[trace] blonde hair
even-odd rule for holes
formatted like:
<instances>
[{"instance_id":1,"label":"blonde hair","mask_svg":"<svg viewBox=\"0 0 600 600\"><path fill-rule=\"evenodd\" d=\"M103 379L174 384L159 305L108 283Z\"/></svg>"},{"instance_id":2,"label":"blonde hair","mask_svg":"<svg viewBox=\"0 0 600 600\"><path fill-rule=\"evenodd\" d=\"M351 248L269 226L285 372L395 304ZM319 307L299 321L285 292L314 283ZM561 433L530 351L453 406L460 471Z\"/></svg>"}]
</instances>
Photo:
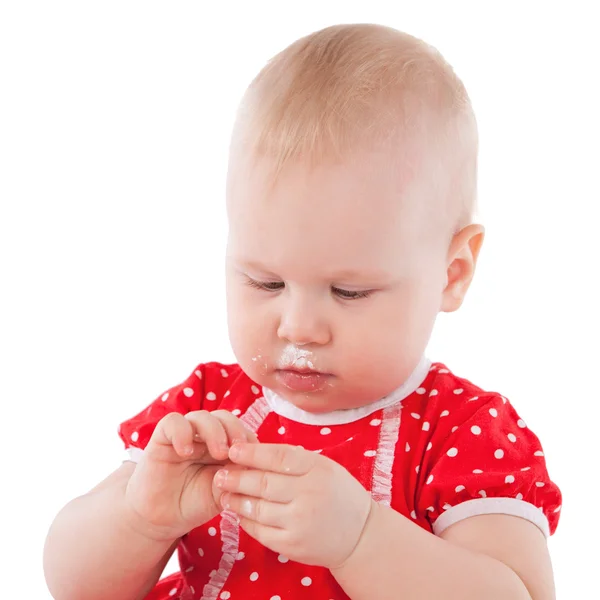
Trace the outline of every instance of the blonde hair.
<instances>
[{"instance_id":1,"label":"blonde hair","mask_svg":"<svg viewBox=\"0 0 600 600\"><path fill-rule=\"evenodd\" d=\"M366 148L391 150L396 159L395 168L411 170L410 180L426 177L433 194L443 196L446 200L444 213L454 221L456 230L472 219L476 204L478 137L476 121L466 89L451 67L437 50L420 39L394 29L377 25L356 24L332 26L299 39L270 60L248 87L240 105L232 138L231 157L255 158L268 157L273 163L273 181L290 161L301 160L313 165L333 160L342 160Z\"/></svg>"}]
</instances>

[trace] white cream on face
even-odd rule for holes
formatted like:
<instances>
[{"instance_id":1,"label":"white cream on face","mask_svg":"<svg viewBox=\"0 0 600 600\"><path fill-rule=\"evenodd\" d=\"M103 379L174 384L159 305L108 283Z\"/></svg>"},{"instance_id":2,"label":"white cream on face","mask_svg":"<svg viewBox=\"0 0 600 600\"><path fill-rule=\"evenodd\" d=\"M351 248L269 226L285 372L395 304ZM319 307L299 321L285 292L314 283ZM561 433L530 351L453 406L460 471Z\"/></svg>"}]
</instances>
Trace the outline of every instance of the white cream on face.
<instances>
[{"instance_id":1,"label":"white cream on face","mask_svg":"<svg viewBox=\"0 0 600 600\"><path fill-rule=\"evenodd\" d=\"M292 344L288 344L284 349L278 363L278 367L282 369L295 367L296 368L302 369L306 368L314 370L314 365L310 358L314 358L313 353L307 350L302 349Z\"/></svg>"}]
</instances>

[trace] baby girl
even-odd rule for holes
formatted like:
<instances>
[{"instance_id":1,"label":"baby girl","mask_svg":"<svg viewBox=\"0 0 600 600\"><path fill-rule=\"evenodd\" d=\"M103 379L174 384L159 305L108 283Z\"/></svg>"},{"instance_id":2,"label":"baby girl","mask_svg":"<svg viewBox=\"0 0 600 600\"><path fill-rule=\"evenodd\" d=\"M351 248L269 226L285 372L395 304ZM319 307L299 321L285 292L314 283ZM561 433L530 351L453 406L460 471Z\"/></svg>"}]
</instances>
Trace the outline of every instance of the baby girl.
<instances>
[{"instance_id":1,"label":"baby girl","mask_svg":"<svg viewBox=\"0 0 600 600\"><path fill-rule=\"evenodd\" d=\"M454 312L461 306L473 277L485 230L473 220L477 193L478 128L464 85L441 55L425 42L393 29L372 25L343 25L328 28L298 40L271 60L252 82L243 99L233 133L227 187L229 230L226 261L229 332L237 364L203 363L118 429L128 454L124 464L88 493L70 502L57 516L48 535L44 557L47 582L56 600L325 599L553 599L553 575L545 539L557 529L562 494L549 477L541 444L504 395L481 388L424 355L438 312ZM179 553L180 571L158 581L175 548Z\"/></svg>"}]
</instances>

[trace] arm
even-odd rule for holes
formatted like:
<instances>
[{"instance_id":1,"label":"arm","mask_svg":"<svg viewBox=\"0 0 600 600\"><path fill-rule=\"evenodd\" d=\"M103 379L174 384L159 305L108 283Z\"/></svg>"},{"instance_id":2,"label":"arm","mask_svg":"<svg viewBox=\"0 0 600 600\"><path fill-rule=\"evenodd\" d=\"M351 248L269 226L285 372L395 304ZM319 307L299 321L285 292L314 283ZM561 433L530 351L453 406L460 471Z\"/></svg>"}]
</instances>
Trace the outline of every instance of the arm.
<instances>
[{"instance_id":1,"label":"arm","mask_svg":"<svg viewBox=\"0 0 600 600\"><path fill-rule=\"evenodd\" d=\"M114 600L129 600L143 598L155 584L176 547L178 540L155 541L145 527L136 527L136 519L126 507L124 500L127 483L135 468L135 463L125 462L122 466L87 494L75 499L65 506L55 519L49 531L44 550L44 568L46 580L52 596L57 600L103 600L107 598Z\"/></svg>"},{"instance_id":2,"label":"arm","mask_svg":"<svg viewBox=\"0 0 600 600\"><path fill-rule=\"evenodd\" d=\"M371 512L357 547L345 564L330 571L344 590L353 600L366 600L375 597L382 599L424 599L467 600L471 599L550 600L555 599L552 578L552 571L544 537L536 526L520 518L503 515L485 515L464 520L447 529L441 538L429 533L395 511L373 502Z\"/></svg>"}]
</instances>

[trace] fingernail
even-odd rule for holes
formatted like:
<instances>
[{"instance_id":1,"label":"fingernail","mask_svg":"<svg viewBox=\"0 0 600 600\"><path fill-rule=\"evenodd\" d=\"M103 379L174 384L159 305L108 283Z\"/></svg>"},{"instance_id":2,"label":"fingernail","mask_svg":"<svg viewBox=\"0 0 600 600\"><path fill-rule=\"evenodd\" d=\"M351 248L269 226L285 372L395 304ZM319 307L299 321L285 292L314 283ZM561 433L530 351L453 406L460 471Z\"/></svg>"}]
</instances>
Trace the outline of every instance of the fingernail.
<instances>
[{"instance_id":1,"label":"fingernail","mask_svg":"<svg viewBox=\"0 0 600 600\"><path fill-rule=\"evenodd\" d=\"M224 469L223 470L219 470L215 475L215 484L219 487L223 487L223 486L227 480L228 475L228 471Z\"/></svg>"},{"instance_id":2,"label":"fingernail","mask_svg":"<svg viewBox=\"0 0 600 600\"><path fill-rule=\"evenodd\" d=\"M228 501L228 494L223 494L220 500L222 508L227 509L229 509L230 505Z\"/></svg>"},{"instance_id":3,"label":"fingernail","mask_svg":"<svg viewBox=\"0 0 600 600\"><path fill-rule=\"evenodd\" d=\"M240 456L241 451L240 446L236 444L232 446L229 450L229 457L233 460L234 460Z\"/></svg>"}]
</instances>

